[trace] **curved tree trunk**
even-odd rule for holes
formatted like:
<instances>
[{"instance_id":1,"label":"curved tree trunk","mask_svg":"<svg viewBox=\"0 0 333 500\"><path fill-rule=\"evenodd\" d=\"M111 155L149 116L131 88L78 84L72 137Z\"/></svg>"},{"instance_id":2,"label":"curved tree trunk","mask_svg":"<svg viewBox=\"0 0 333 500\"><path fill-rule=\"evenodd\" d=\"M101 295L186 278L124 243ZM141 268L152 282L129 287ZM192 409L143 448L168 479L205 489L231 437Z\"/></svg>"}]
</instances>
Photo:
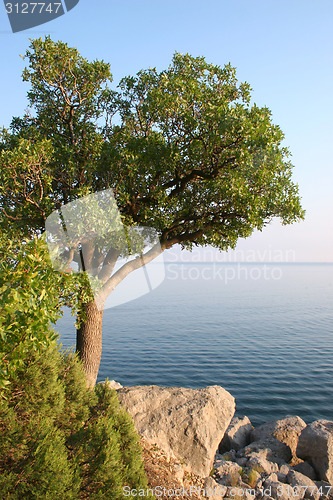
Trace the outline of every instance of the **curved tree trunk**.
<instances>
[{"instance_id":1,"label":"curved tree trunk","mask_svg":"<svg viewBox=\"0 0 333 500\"><path fill-rule=\"evenodd\" d=\"M96 303L94 301L84 304L84 310L87 318L86 322L82 322L80 327L77 331L77 337L76 350L80 358L83 362L83 366L87 381L87 386L92 387L95 385L99 369L102 350L102 328L103 310L98 310Z\"/></svg>"}]
</instances>

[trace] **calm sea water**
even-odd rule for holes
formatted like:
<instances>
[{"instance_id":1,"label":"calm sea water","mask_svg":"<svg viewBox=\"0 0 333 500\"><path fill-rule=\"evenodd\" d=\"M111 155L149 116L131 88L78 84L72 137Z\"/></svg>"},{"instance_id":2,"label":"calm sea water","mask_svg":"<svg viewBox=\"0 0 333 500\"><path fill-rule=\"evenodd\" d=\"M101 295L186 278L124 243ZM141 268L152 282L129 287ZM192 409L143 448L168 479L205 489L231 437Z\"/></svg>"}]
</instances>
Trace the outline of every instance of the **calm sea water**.
<instances>
[{"instance_id":1,"label":"calm sea water","mask_svg":"<svg viewBox=\"0 0 333 500\"><path fill-rule=\"evenodd\" d=\"M236 398L236 410L239 415L247 415L255 425L271 419L293 414L299 415L308 422L321 418L333 419L333 264L221 264L217 263L181 264L166 265L166 278L162 284L150 293L131 302L106 310L104 314L103 339L103 353L98 380L115 379L125 386L149 384L195 388L218 384L228 390ZM66 310L64 317L57 324L63 346L70 347L75 343L74 320Z\"/></svg>"}]
</instances>

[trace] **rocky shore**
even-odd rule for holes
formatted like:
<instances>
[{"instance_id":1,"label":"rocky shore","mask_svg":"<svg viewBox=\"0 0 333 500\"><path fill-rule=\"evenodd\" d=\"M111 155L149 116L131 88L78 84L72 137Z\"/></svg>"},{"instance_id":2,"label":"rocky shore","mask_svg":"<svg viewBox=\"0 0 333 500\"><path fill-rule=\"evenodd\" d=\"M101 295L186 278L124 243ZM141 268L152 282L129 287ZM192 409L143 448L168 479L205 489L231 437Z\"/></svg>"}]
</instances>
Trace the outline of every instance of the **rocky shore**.
<instances>
[{"instance_id":1,"label":"rocky shore","mask_svg":"<svg viewBox=\"0 0 333 500\"><path fill-rule=\"evenodd\" d=\"M287 416L254 428L248 417L235 417L235 401L232 395L219 386L212 386L202 389L173 388L153 386L140 386L123 388L112 380L109 385L116 388L120 402L131 415L142 442L145 463L150 487L156 498L231 499L262 500L294 500L307 499L320 500L333 499L333 421L319 420L307 425L299 416ZM147 492L131 492L131 496L145 497Z\"/></svg>"}]
</instances>

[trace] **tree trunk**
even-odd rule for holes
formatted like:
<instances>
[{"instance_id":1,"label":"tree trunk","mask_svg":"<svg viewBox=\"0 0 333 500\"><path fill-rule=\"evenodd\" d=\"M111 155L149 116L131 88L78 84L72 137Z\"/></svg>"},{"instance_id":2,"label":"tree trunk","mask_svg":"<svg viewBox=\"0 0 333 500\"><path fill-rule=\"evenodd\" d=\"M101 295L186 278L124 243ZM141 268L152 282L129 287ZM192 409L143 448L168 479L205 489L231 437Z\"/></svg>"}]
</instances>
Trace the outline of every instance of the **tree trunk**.
<instances>
[{"instance_id":1,"label":"tree trunk","mask_svg":"<svg viewBox=\"0 0 333 500\"><path fill-rule=\"evenodd\" d=\"M93 301L83 305L87 320L82 322L80 327L77 331L77 337L76 350L80 358L83 362L83 366L87 381L87 386L92 387L95 385L99 369L102 350L102 328L103 310L98 310L96 303Z\"/></svg>"}]
</instances>

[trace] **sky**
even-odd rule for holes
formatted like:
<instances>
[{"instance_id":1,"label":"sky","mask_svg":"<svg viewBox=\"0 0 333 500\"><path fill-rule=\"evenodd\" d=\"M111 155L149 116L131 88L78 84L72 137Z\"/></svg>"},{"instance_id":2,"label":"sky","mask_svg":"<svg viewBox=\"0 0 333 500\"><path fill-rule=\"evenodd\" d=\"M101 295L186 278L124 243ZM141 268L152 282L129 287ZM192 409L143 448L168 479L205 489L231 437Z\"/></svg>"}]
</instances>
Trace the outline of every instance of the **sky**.
<instances>
[{"instance_id":1,"label":"sky","mask_svg":"<svg viewBox=\"0 0 333 500\"><path fill-rule=\"evenodd\" d=\"M223 254L198 250L192 255L182 253L182 259L253 260L262 261L275 260L302 262L333 262L333 161L332 157L333 133L333 2L329 0L201 0L80 0L77 6L63 16L33 29L13 34L3 4L0 5L0 53L1 67L0 90L0 126L8 127L12 117L22 115L27 106L26 94L29 86L20 78L25 64L21 57L29 47L29 39L50 35L53 40L61 40L77 48L82 55L90 60L101 59L110 62L115 86L123 76L132 75L144 68L155 67L159 70L167 68L175 51L205 57L207 61L222 66L229 62L236 67L239 81L248 81L252 88L252 102L271 109L274 123L280 126L285 135L284 144L290 148L294 170L294 180L298 183L303 207L306 211L305 221L288 226L282 226L276 221L237 245L236 251ZM171 261L180 253L172 249Z\"/></svg>"}]
</instances>

